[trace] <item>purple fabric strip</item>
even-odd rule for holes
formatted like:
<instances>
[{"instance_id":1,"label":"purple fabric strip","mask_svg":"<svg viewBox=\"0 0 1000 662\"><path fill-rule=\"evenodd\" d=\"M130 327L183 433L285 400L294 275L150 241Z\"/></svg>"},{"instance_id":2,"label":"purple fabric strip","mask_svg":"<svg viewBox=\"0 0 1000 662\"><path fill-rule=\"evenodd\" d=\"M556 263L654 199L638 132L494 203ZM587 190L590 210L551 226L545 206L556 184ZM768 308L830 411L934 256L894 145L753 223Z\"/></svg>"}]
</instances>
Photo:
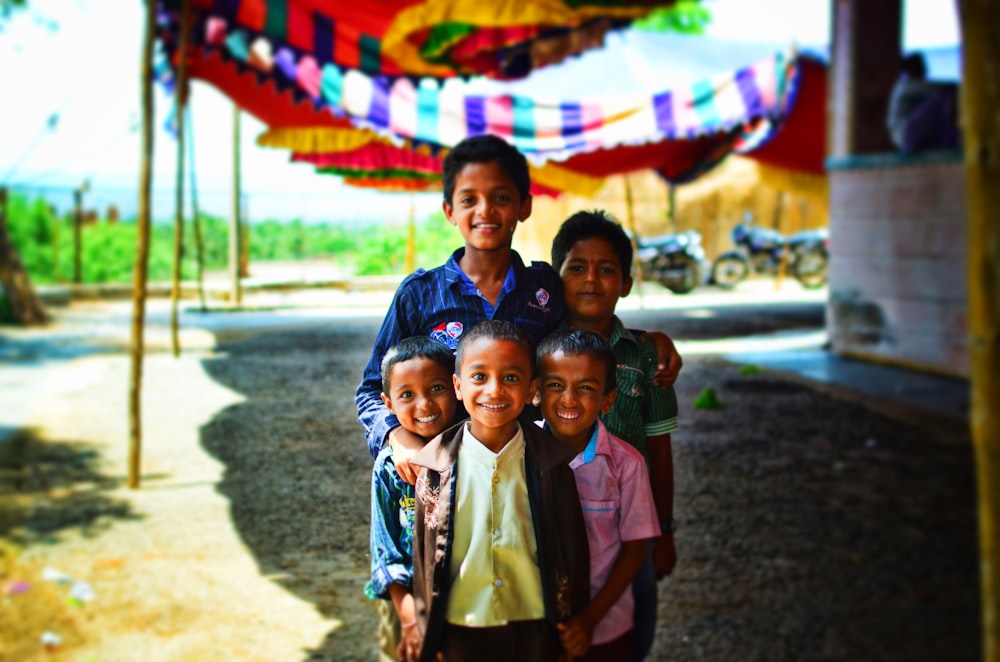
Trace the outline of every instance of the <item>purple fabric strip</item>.
<instances>
[{"instance_id":1,"label":"purple fabric strip","mask_svg":"<svg viewBox=\"0 0 1000 662\"><path fill-rule=\"evenodd\" d=\"M561 119L561 134L564 139L564 149L576 149L585 147L583 111L580 103L560 103Z\"/></svg>"},{"instance_id":2,"label":"purple fabric strip","mask_svg":"<svg viewBox=\"0 0 1000 662\"><path fill-rule=\"evenodd\" d=\"M486 131L486 124L485 101L483 97L479 96L466 96L465 101L466 132L468 136L483 135Z\"/></svg>"},{"instance_id":3,"label":"purple fabric strip","mask_svg":"<svg viewBox=\"0 0 1000 662\"><path fill-rule=\"evenodd\" d=\"M735 79L738 88L742 97L748 118L751 117L759 117L765 114L765 109L761 94L756 82L752 68L746 68L737 72Z\"/></svg>"},{"instance_id":4,"label":"purple fabric strip","mask_svg":"<svg viewBox=\"0 0 1000 662\"><path fill-rule=\"evenodd\" d=\"M389 128L389 95L391 83L390 79L385 76L377 76L372 78L372 98L367 118L377 126L383 128Z\"/></svg>"},{"instance_id":5,"label":"purple fabric strip","mask_svg":"<svg viewBox=\"0 0 1000 662\"><path fill-rule=\"evenodd\" d=\"M313 12L312 16L313 20L313 35L314 53L320 63L327 63L333 61L334 49L334 24L333 19L317 12Z\"/></svg>"},{"instance_id":6,"label":"purple fabric strip","mask_svg":"<svg viewBox=\"0 0 1000 662\"><path fill-rule=\"evenodd\" d=\"M668 91L655 94L653 98L654 111L656 119L656 124L659 130L668 137L672 137L676 130L676 125L673 112L673 106L672 93Z\"/></svg>"}]
</instances>

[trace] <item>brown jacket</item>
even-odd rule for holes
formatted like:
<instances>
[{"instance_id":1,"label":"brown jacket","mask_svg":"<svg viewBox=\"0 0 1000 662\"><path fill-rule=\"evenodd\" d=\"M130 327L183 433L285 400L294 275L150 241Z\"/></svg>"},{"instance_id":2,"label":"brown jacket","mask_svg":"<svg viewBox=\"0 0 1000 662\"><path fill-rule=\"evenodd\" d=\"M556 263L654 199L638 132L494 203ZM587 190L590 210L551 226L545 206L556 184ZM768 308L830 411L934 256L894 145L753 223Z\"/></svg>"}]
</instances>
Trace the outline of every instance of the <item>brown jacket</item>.
<instances>
[{"instance_id":1,"label":"brown jacket","mask_svg":"<svg viewBox=\"0 0 1000 662\"><path fill-rule=\"evenodd\" d=\"M525 417L519 420L525 439L525 474L540 563L545 616L553 628L581 610L589 601L589 551L585 526L573 474L567 463L576 455L573 450L557 441ZM416 510L413 546L413 589L419 626L425 636L420 659L431 661L443 643L446 607L451 584L450 565L453 536L451 513L455 503L454 489L457 472L457 459L466 421L462 421L444 432L426 445L412 461L422 467L416 485Z\"/></svg>"}]
</instances>

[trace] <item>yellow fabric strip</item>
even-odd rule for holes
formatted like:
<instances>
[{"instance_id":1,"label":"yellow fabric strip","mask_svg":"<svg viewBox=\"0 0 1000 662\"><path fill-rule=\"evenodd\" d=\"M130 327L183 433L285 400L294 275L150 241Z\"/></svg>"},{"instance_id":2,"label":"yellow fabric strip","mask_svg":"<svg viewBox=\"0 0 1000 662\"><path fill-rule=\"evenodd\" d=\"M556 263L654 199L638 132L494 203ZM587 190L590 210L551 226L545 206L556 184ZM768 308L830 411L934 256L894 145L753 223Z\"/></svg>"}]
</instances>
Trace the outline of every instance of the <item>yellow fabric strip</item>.
<instances>
[{"instance_id":1,"label":"yellow fabric strip","mask_svg":"<svg viewBox=\"0 0 1000 662\"><path fill-rule=\"evenodd\" d=\"M295 152L309 154L352 151L372 142L389 144L389 141L368 130L349 128L319 127L291 127L287 128L272 128L259 135L256 140L258 146L280 149L287 149Z\"/></svg>"},{"instance_id":2,"label":"yellow fabric strip","mask_svg":"<svg viewBox=\"0 0 1000 662\"><path fill-rule=\"evenodd\" d=\"M540 166L529 165L529 170L532 181L545 186L584 197L592 197L604 183L604 178L591 176L573 171L550 162Z\"/></svg>"},{"instance_id":3,"label":"yellow fabric strip","mask_svg":"<svg viewBox=\"0 0 1000 662\"><path fill-rule=\"evenodd\" d=\"M572 9L562 0L538 0L528 3L518 0L497 0L491 3L478 0L436 0L417 4L398 13L382 39L382 52L391 58L403 69L411 73L430 76L447 75L448 68L430 64L422 58L417 46L407 37L441 23L463 23L485 27L499 27L533 25L573 26L592 18L603 17L624 19L645 17L653 7L649 5L643 6L627 5L620 7L594 6Z\"/></svg>"}]
</instances>

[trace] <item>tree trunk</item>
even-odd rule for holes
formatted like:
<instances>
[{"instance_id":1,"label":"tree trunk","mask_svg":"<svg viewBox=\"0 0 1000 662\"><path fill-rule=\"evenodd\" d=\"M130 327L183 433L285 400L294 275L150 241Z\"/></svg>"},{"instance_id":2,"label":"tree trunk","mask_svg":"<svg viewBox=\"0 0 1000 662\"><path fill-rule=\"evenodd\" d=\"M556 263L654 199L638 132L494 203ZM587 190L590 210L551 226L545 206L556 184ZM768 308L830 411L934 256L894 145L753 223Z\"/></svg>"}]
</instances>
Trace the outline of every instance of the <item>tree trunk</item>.
<instances>
[{"instance_id":1,"label":"tree trunk","mask_svg":"<svg viewBox=\"0 0 1000 662\"><path fill-rule=\"evenodd\" d=\"M983 641L983 660L1000 659L1000 527L1000 410L996 407L1000 394L1000 301L1000 187L1000 119L996 111L1000 103L1000 4L987 0L958 0L963 54L963 72L961 105L968 214L968 288L969 346L972 396L970 422L977 472Z\"/></svg>"},{"instance_id":2,"label":"tree trunk","mask_svg":"<svg viewBox=\"0 0 1000 662\"><path fill-rule=\"evenodd\" d=\"M47 315L33 288L30 278L9 236L7 228L7 188L0 188L0 282L10 310L16 324L27 326L44 324L47 320Z\"/></svg>"}]
</instances>

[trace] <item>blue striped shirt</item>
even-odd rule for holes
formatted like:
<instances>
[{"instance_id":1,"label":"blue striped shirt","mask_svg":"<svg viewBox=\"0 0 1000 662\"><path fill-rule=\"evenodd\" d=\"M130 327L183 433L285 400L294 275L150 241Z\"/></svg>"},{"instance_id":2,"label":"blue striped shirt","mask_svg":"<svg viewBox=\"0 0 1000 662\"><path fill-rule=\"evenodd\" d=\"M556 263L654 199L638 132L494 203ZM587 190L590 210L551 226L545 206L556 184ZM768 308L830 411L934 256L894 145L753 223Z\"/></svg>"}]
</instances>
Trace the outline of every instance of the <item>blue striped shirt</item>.
<instances>
[{"instance_id":1,"label":"blue striped shirt","mask_svg":"<svg viewBox=\"0 0 1000 662\"><path fill-rule=\"evenodd\" d=\"M356 402L359 420L364 427L369 448L373 458L377 456L390 430L398 426L398 420L386 408L380 397L381 389L380 362L388 349L403 339L415 335L429 335L454 350L464 330L483 320L494 319L510 321L526 333L534 345L564 322L566 311L562 282L558 274L545 262L533 262L527 268L516 251L511 251L511 264L495 306L480 295L474 283L460 268L459 262L465 251L464 247L455 251L444 265L427 271L420 268L400 284L377 337L370 359L356 392Z\"/></svg>"}]
</instances>

